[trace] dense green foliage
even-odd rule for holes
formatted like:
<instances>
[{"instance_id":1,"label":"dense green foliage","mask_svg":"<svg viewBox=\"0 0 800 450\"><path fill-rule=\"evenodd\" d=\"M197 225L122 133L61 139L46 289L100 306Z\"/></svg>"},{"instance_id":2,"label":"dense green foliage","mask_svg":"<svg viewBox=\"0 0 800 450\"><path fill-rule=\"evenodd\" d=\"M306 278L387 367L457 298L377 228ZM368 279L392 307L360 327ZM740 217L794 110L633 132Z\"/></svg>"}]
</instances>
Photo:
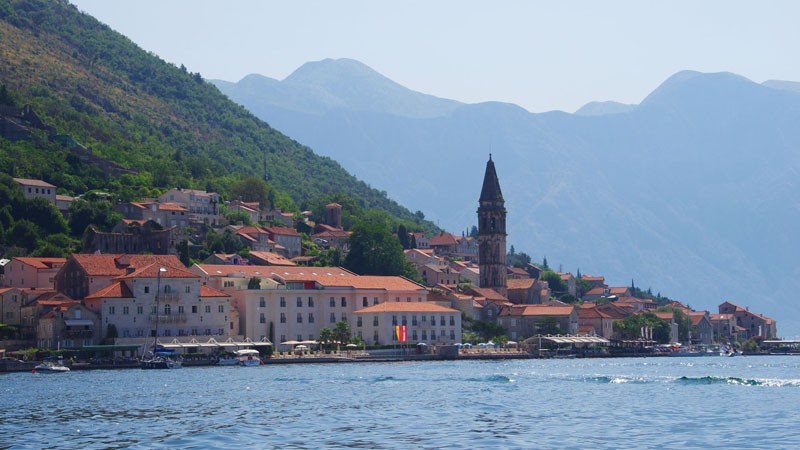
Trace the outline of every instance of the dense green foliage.
<instances>
[{"instance_id":1,"label":"dense green foliage","mask_svg":"<svg viewBox=\"0 0 800 450\"><path fill-rule=\"evenodd\" d=\"M391 232L388 218L379 214L370 214L367 218L353 226L349 241L350 245L350 250L345 260L344 265L347 269L361 275L404 275L410 278L415 277L416 273L404 257L403 249L398 238Z\"/></svg>"},{"instance_id":2,"label":"dense green foliage","mask_svg":"<svg viewBox=\"0 0 800 450\"><path fill-rule=\"evenodd\" d=\"M229 100L199 75L169 64L64 1L26 0L0 0L0 101L6 104L31 105L45 126L33 127L29 138L12 142L0 137L0 172L19 177L42 179L59 187L59 193L82 194L93 189L103 190L124 201L158 195L162 190L177 186L215 191L229 199L241 194L244 180L267 179L266 199L269 204L291 210L331 195L346 195L363 210L377 208L419 227L422 222L419 217L387 198L385 193L374 189L350 175L335 161L318 155L285 136Z\"/></svg>"},{"instance_id":3,"label":"dense green foliage","mask_svg":"<svg viewBox=\"0 0 800 450\"><path fill-rule=\"evenodd\" d=\"M641 332L643 328L648 328L652 329L653 340L661 344L669 343L670 333L670 324L659 318L651 312L644 312L646 313L632 315L622 320L618 320L614 321L614 329L621 334L622 339L633 340L642 338Z\"/></svg>"}]
</instances>

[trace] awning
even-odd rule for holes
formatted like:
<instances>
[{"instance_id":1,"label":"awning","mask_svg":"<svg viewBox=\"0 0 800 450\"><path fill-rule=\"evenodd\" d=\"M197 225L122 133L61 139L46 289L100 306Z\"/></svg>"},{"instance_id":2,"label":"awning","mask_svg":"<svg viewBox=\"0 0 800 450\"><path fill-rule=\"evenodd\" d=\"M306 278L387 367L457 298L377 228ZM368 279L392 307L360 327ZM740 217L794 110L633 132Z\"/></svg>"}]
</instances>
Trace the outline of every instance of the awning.
<instances>
[{"instance_id":1,"label":"awning","mask_svg":"<svg viewBox=\"0 0 800 450\"><path fill-rule=\"evenodd\" d=\"M600 337L594 336L542 336L541 339L552 342L558 344L566 344L570 343L575 344L599 344L606 345L611 344L609 340Z\"/></svg>"},{"instance_id":2,"label":"awning","mask_svg":"<svg viewBox=\"0 0 800 450\"><path fill-rule=\"evenodd\" d=\"M64 320L66 326L91 326L93 325L93 321L88 319L65 319L65 322Z\"/></svg>"},{"instance_id":3,"label":"awning","mask_svg":"<svg viewBox=\"0 0 800 450\"><path fill-rule=\"evenodd\" d=\"M115 345L90 345L81 347L81 350L96 351L116 351L135 350L139 350L141 347L141 345L121 344Z\"/></svg>"}]
</instances>

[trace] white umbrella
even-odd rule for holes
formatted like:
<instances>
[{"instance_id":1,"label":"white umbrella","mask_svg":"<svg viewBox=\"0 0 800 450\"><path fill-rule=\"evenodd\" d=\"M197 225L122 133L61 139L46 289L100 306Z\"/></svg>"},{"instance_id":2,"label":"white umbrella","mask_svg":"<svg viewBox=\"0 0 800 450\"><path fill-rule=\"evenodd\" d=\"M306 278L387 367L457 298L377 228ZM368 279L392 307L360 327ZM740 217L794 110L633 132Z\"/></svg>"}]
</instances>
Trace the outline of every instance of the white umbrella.
<instances>
[{"instance_id":1,"label":"white umbrella","mask_svg":"<svg viewBox=\"0 0 800 450\"><path fill-rule=\"evenodd\" d=\"M355 344L351 343L346 345L347 348L355 348L358 346Z\"/></svg>"},{"instance_id":2,"label":"white umbrella","mask_svg":"<svg viewBox=\"0 0 800 450\"><path fill-rule=\"evenodd\" d=\"M308 347L304 345L297 345L295 348L295 350L303 350L308 349Z\"/></svg>"},{"instance_id":3,"label":"white umbrella","mask_svg":"<svg viewBox=\"0 0 800 450\"><path fill-rule=\"evenodd\" d=\"M301 343L302 342L294 340L291 340L287 341L281 342L281 345L297 345Z\"/></svg>"}]
</instances>

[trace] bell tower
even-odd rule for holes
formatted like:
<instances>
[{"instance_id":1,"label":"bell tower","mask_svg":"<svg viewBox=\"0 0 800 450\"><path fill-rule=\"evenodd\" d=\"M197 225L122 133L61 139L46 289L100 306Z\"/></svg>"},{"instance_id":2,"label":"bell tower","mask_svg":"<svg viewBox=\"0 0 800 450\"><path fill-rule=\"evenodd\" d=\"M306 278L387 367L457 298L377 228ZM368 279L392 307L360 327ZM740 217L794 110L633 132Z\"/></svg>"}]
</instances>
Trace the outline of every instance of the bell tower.
<instances>
[{"instance_id":1,"label":"bell tower","mask_svg":"<svg viewBox=\"0 0 800 450\"><path fill-rule=\"evenodd\" d=\"M493 161L490 154L487 164L477 212L478 218L478 234L480 281L480 288L490 288L503 295L507 296L506 272L507 268L506 245L506 212L503 198Z\"/></svg>"}]
</instances>

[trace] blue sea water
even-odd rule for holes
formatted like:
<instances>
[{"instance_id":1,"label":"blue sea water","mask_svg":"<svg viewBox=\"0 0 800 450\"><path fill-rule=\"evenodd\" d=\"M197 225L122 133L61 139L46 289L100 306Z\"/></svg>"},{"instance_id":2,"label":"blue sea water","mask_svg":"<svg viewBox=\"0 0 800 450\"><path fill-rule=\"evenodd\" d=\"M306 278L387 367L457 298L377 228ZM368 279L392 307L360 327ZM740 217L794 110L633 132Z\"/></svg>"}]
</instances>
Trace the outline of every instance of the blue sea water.
<instances>
[{"instance_id":1,"label":"blue sea water","mask_svg":"<svg viewBox=\"0 0 800 450\"><path fill-rule=\"evenodd\" d=\"M766 356L760 357L649 358L272 365L257 367L211 367L164 371L92 371L51 374L16 373L0 374L0 449L79 448L403 448L727 448L800 449L800 357Z\"/></svg>"}]
</instances>

